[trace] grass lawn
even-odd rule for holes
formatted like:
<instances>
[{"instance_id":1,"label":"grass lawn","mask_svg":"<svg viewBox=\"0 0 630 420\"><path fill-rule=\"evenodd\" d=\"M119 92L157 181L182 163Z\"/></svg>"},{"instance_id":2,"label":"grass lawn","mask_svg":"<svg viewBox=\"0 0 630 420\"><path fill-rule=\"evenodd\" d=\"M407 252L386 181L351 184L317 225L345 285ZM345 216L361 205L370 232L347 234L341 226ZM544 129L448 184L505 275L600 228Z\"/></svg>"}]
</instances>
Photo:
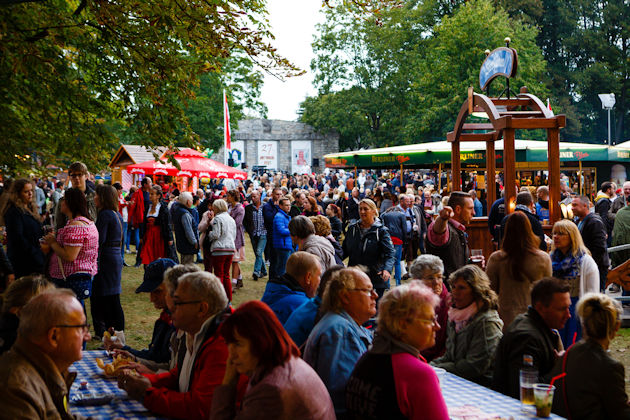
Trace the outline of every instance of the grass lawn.
<instances>
[{"instance_id":1,"label":"grass lawn","mask_svg":"<svg viewBox=\"0 0 630 420\"><path fill-rule=\"evenodd\" d=\"M153 305L149 300L149 293L136 294L135 289L141 284L144 271L143 267L134 268L136 254L125 254L125 260L131 267L123 267L122 278L122 288L121 301L125 316L125 333L127 344L134 348L146 348L150 342L154 323L159 315L159 311L155 309ZM246 261L241 263L243 274L244 287L233 293L233 304L236 308L240 303L262 297L266 284L267 277L256 282L252 280L251 273L253 272L254 254L248 237L246 237ZM101 344L93 339L88 345L88 349L96 349ZM89 316L89 299L87 305L88 318L91 323L91 316ZM204 265L198 264L202 270Z\"/></svg>"},{"instance_id":2,"label":"grass lawn","mask_svg":"<svg viewBox=\"0 0 630 420\"><path fill-rule=\"evenodd\" d=\"M121 300L125 315L125 322L126 328L125 333L128 345L135 348L146 348L151 340L153 325L159 314L149 300L149 293L136 294L135 289L142 283L143 268L123 267L122 280L122 291ZM250 276L253 271L254 255L249 238L246 237L246 261L241 264L244 282L244 287L233 293L233 303L235 307L244 302L262 297L268 277L254 282ZM630 328L625 328L620 330L618 337L612 342L610 353L612 357L622 362L626 368L626 375L630 370ZM125 254L125 261L132 266L135 262L136 254ZM94 349L100 346L99 342L93 340L88 343L88 349ZM630 381L626 378L626 391L630 396Z\"/></svg>"}]
</instances>

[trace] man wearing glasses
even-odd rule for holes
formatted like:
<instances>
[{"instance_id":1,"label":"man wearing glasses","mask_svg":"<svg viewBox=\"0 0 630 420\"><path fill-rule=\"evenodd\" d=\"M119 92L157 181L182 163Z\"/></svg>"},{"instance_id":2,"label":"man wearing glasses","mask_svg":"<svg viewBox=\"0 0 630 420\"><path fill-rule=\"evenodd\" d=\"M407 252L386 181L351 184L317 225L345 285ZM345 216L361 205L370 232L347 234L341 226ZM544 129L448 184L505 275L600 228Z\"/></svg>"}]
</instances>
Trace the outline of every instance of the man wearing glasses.
<instances>
[{"instance_id":1,"label":"man wearing glasses","mask_svg":"<svg viewBox=\"0 0 630 420\"><path fill-rule=\"evenodd\" d=\"M68 168L68 175L72 188L78 189L84 193L86 197L88 209L88 213L92 221L96 222L98 212L95 203L94 204L95 191L87 182L88 174L87 166L81 162L75 162ZM58 230L64 227L67 222L67 218L61 211L61 206L57 205L55 212L55 229Z\"/></svg>"},{"instance_id":2,"label":"man wearing glasses","mask_svg":"<svg viewBox=\"0 0 630 420\"><path fill-rule=\"evenodd\" d=\"M226 343L218 332L221 323L231 312L225 290L217 277L207 272L194 272L181 276L172 298L174 310L172 316L174 326L186 333L186 351L179 351L177 365L168 372L139 376L127 374L119 378L119 387L127 391L130 397L140 400L148 410L160 416L190 419L205 419L209 417L214 389L223 382L228 352Z\"/></svg>"},{"instance_id":3,"label":"man wearing glasses","mask_svg":"<svg viewBox=\"0 0 630 420\"><path fill-rule=\"evenodd\" d=\"M2 407L1 418L27 418L32 419L43 418L76 419L84 417L68 413L69 405L68 401L69 389L77 373L69 373L68 368L76 361L82 359L82 345L91 338L83 309L73 292L67 289L53 289L34 297L20 312L19 336L13 347L0 358L0 407Z\"/></svg>"}]
</instances>

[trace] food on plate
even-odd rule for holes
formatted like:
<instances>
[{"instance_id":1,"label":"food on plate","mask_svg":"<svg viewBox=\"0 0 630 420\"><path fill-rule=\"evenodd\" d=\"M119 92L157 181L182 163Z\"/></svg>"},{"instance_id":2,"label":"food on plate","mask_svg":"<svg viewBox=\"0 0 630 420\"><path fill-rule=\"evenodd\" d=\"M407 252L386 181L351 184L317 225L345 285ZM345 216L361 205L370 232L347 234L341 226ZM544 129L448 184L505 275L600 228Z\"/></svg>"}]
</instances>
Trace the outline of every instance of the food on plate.
<instances>
[{"instance_id":1,"label":"food on plate","mask_svg":"<svg viewBox=\"0 0 630 420\"><path fill-rule=\"evenodd\" d=\"M106 364L101 358L96 358L96 363L99 368L103 369L106 375L111 376L117 376L121 371L124 366L128 365L134 361L133 359L121 354L113 356L113 362Z\"/></svg>"}]
</instances>

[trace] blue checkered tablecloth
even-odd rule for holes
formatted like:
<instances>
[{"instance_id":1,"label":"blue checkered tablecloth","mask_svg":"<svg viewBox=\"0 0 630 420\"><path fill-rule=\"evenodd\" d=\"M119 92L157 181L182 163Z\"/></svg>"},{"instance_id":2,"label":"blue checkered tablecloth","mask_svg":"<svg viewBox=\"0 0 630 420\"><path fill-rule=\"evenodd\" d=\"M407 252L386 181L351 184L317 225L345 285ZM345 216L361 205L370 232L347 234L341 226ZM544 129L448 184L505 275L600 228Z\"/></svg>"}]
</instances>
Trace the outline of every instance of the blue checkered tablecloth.
<instances>
[{"instance_id":1,"label":"blue checkered tablecloth","mask_svg":"<svg viewBox=\"0 0 630 420\"><path fill-rule=\"evenodd\" d=\"M467 418L462 413L472 414L476 411L485 414L489 419L493 416L499 418L519 420L541 419L535 416L535 412L531 414L521 411L521 405L520 401L497 392L472 382L450 373L446 372L440 380L443 396L447 405L451 418L460 419ZM552 414L550 419L563 419L562 417ZM469 418L481 418L472 416Z\"/></svg>"},{"instance_id":2,"label":"blue checkered tablecloth","mask_svg":"<svg viewBox=\"0 0 630 420\"><path fill-rule=\"evenodd\" d=\"M70 393L70 412L77 413L86 416L90 416L101 419L112 419L118 417L126 419L160 419L152 415L138 400L129 399L126 392L118 388L116 379L112 378L106 377L103 372L96 364L95 358L102 358L106 363L110 363L112 359L108 357L105 351L84 351L82 360L75 362L68 370L77 372L77 377L72 386ZM103 405L92 405L80 406L73 403L73 398L84 392L95 394L111 394L115 396L110 402ZM87 391L81 391L80 386L82 381L87 381L88 385Z\"/></svg>"},{"instance_id":3,"label":"blue checkered tablecloth","mask_svg":"<svg viewBox=\"0 0 630 420\"><path fill-rule=\"evenodd\" d=\"M77 377L70 391L71 412L102 419L112 419L118 417L131 420L136 419L161 419L149 413L140 402L128 398L126 392L118 388L116 380L105 376L100 368L96 364L95 358L102 358L107 363L111 362L105 351L84 351L82 360L74 363L69 370L77 372ZM517 420L531 420L539 418L521 411L520 401L504 395L447 372L440 378L442 391L451 418L457 419L494 417ZM77 395L82 392L79 388L82 381L88 381L88 391L97 394L103 393L112 394L116 397L109 403L102 405L79 406L72 403L73 396ZM563 418L552 414L550 418L555 420ZM480 413L484 415L479 417L474 415ZM461 413L473 415L468 417Z\"/></svg>"}]
</instances>

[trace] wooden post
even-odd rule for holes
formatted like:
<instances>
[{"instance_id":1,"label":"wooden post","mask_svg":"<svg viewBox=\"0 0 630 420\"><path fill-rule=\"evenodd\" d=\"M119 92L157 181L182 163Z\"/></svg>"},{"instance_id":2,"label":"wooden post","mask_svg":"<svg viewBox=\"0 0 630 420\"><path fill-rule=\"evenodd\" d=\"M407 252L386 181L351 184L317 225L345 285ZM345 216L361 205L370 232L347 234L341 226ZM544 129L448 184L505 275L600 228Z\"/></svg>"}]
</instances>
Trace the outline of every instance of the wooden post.
<instances>
[{"instance_id":1,"label":"wooden post","mask_svg":"<svg viewBox=\"0 0 630 420\"><path fill-rule=\"evenodd\" d=\"M561 195L560 192L560 165L559 142L559 128L551 128L547 130L548 154L548 169L549 175L548 182L550 193L549 205L550 215L550 225L561 219L561 210L559 204Z\"/></svg>"},{"instance_id":2,"label":"wooden post","mask_svg":"<svg viewBox=\"0 0 630 420\"><path fill-rule=\"evenodd\" d=\"M443 164L439 163L438 168L438 194L441 194L442 187L441 182L441 177L442 165Z\"/></svg>"},{"instance_id":3,"label":"wooden post","mask_svg":"<svg viewBox=\"0 0 630 420\"><path fill-rule=\"evenodd\" d=\"M512 128L506 128L503 133L504 145L504 154L503 158L505 190L504 196L505 198L505 208L506 214L511 213L514 209L511 203L515 202L516 193L515 170L515 130Z\"/></svg>"},{"instance_id":4,"label":"wooden post","mask_svg":"<svg viewBox=\"0 0 630 420\"><path fill-rule=\"evenodd\" d=\"M584 195L584 186L582 180L582 164L581 160L582 159L578 160L579 165L578 178L579 192L581 196Z\"/></svg>"},{"instance_id":5,"label":"wooden post","mask_svg":"<svg viewBox=\"0 0 630 420\"><path fill-rule=\"evenodd\" d=\"M452 174L451 173L452 182L452 191L460 191L461 177L460 151L460 144L459 140L455 140L452 144L451 168Z\"/></svg>"},{"instance_id":6,"label":"wooden post","mask_svg":"<svg viewBox=\"0 0 630 420\"><path fill-rule=\"evenodd\" d=\"M400 191L405 191L406 194L406 189L403 189L404 185L403 174L403 164L400 164L400 175L401 187Z\"/></svg>"},{"instance_id":7,"label":"wooden post","mask_svg":"<svg viewBox=\"0 0 630 420\"><path fill-rule=\"evenodd\" d=\"M496 182L495 178L496 174L495 147L494 140L486 142L486 170L487 177L486 186L488 209L490 208L496 199Z\"/></svg>"}]
</instances>

